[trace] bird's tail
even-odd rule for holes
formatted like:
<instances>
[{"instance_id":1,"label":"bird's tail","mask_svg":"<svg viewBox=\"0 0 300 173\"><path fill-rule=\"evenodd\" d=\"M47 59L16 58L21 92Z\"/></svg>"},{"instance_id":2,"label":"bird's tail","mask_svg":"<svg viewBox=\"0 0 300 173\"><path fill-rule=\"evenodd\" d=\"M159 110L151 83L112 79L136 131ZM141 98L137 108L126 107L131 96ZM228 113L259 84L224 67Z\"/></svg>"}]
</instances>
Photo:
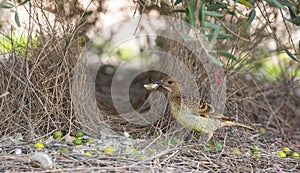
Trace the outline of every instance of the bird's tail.
<instances>
[{"instance_id":1,"label":"bird's tail","mask_svg":"<svg viewBox=\"0 0 300 173\"><path fill-rule=\"evenodd\" d=\"M246 126L246 125L231 121L226 121L228 120L222 122L226 125L224 126L236 126L251 130L254 130L254 128L250 126Z\"/></svg>"}]
</instances>

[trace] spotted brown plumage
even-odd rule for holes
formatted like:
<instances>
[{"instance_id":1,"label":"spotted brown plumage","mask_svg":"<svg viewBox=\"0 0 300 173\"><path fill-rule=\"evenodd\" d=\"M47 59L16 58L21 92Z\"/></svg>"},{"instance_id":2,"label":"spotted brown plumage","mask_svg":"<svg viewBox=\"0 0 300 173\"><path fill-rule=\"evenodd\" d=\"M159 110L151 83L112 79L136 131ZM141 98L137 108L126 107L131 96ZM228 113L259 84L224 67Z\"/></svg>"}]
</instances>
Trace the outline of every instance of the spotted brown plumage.
<instances>
[{"instance_id":1,"label":"spotted brown plumage","mask_svg":"<svg viewBox=\"0 0 300 173\"><path fill-rule=\"evenodd\" d=\"M207 141L209 141L213 135L214 131L224 126L237 126L242 127L248 129L253 129L252 127L241 124L233 121L229 121L227 117L221 114L216 114L212 117L210 115L215 113L214 107L201 99L190 96L182 96L181 93L180 88L177 83L174 79L168 77L150 84L143 85L147 90L160 90L168 95L167 97L171 112L175 119L182 125L195 131L200 132L207 133L208 137Z\"/></svg>"}]
</instances>

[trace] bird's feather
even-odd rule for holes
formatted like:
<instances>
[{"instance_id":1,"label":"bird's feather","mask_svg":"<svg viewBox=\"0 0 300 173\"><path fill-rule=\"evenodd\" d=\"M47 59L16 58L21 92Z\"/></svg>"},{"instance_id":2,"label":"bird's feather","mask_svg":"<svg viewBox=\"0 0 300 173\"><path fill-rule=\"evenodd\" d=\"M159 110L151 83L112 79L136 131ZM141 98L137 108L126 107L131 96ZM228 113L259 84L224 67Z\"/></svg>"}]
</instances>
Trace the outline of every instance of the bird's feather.
<instances>
[{"instance_id":1,"label":"bird's feather","mask_svg":"<svg viewBox=\"0 0 300 173\"><path fill-rule=\"evenodd\" d=\"M155 87L149 89L157 90L160 88L167 94L168 100L170 106L171 112L175 119L182 125L193 130L200 132L207 133L208 135L208 142L213 135L214 131L224 126L237 126L249 129L253 129L252 127L228 120L228 119L225 115L215 113L214 107L206 102L198 98L191 96L182 96L179 88L176 82L172 78L166 79L154 82ZM144 87L147 89L150 87Z\"/></svg>"}]
</instances>

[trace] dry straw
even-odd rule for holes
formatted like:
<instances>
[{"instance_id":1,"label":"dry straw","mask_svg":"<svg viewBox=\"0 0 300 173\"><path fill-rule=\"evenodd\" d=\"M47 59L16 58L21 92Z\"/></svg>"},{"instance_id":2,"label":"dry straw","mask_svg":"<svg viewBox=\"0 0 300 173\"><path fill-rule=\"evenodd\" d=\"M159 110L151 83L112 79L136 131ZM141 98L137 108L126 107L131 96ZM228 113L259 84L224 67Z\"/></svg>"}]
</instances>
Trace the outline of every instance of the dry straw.
<instances>
[{"instance_id":1,"label":"dry straw","mask_svg":"<svg viewBox=\"0 0 300 173\"><path fill-rule=\"evenodd\" d=\"M0 61L0 120L1 148L6 150L10 154L18 147L23 149L26 154L20 157L9 155L0 157L0 172L8 171L25 172L37 172L46 171L41 168L30 165L25 155L33 150L28 144L41 138L47 137L58 130L68 133L75 129L80 128L86 129L89 134L93 134L98 128L97 126L103 119L84 121L75 114L71 95L75 63L76 64L85 39L83 34L90 23L86 23L82 10L74 3L68 15L62 13L65 7L61 1L51 1L55 10L38 1L32 1L26 9L30 16L30 21L26 32L28 36L28 41L24 48L25 52L19 52L15 46L8 54L10 58L6 61ZM83 159L74 158L71 154L54 155L56 167L52 172L71 171L85 172L100 171L127 171L140 172L144 171L159 172L186 172L206 170L214 172L272 172L280 170L295 172L300 169L298 161L290 159L282 160L273 155L278 149L277 145L291 145L295 150L299 150L300 98L299 79L283 75L279 82L273 83L263 79L258 79L241 71L233 72L230 63L225 72L227 76L227 92L225 113L238 121L254 125L258 130L261 126L266 130L264 134L258 131L254 133L240 131L235 128L231 130L226 129L218 131L215 138L222 141L223 147L221 151L212 150L199 145L199 141L192 139L183 145L168 150L165 154L156 156L150 160L138 160L128 159L112 156L103 156L95 158ZM162 133L168 132L168 127L172 127L175 122L168 112L158 122L151 126L143 127L128 124L120 118L108 113L98 99L99 107L106 123L115 131L142 132L147 130L151 132L149 137ZM210 89L207 80L207 76L203 70L202 65L191 51L183 48L179 43L175 42L162 40L165 44L163 49L176 55L198 76L196 82L203 97L210 98L204 94ZM258 146L261 150L261 157L257 158L250 157L248 148L253 145ZM18 134L22 134L23 142L16 144L11 144L6 136L15 138ZM240 147L243 154L236 154L232 152L231 147ZM48 11L56 17L54 24L48 17ZM83 111L88 114L91 110L87 107L82 107ZM249 47L249 52L255 51L253 47ZM257 37L255 44L262 40ZM263 11L267 17L269 12ZM147 100L143 96L140 101ZM154 75L153 79L161 76ZM32 35L34 30L37 35ZM39 41L33 41L36 37ZM220 43L219 47L225 46ZM167 66L172 69L176 67Z\"/></svg>"}]
</instances>

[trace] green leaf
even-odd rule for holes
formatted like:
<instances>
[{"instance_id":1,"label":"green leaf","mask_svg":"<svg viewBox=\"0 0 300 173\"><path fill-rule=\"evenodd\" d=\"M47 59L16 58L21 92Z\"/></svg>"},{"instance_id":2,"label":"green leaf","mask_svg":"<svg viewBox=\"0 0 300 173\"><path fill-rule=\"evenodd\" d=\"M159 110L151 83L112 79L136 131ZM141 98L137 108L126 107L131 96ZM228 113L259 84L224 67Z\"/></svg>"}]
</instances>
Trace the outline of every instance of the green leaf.
<instances>
[{"instance_id":1,"label":"green leaf","mask_svg":"<svg viewBox=\"0 0 300 173\"><path fill-rule=\"evenodd\" d=\"M223 39L230 38L233 36L230 34L221 33L218 35L218 39Z\"/></svg>"},{"instance_id":2,"label":"green leaf","mask_svg":"<svg viewBox=\"0 0 300 173\"><path fill-rule=\"evenodd\" d=\"M204 10L204 14L205 14L209 16L218 17L222 17L223 15L219 13L214 11Z\"/></svg>"},{"instance_id":3,"label":"green leaf","mask_svg":"<svg viewBox=\"0 0 300 173\"><path fill-rule=\"evenodd\" d=\"M221 61L215 57L213 56L207 56L209 57L211 61L217 65L222 66L223 65Z\"/></svg>"},{"instance_id":4,"label":"green leaf","mask_svg":"<svg viewBox=\"0 0 300 173\"><path fill-rule=\"evenodd\" d=\"M237 2L247 7L251 7L253 5L251 3L246 0L238 0Z\"/></svg>"},{"instance_id":5,"label":"green leaf","mask_svg":"<svg viewBox=\"0 0 300 173\"><path fill-rule=\"evenodd\" d=\"M299 61L295 56L294 57L292 53L287 50L287 48L284 49L288 56L293 60L299 62Z\"/></svg>"},{"instance_id":6,"label":"green leaf","mask_svg":"<svg viewBox=\"0 0 300 173\"><path fill-rule=\"evenodd\" d=\"M280 3L282 6L293 7L294 5L294 3L282 1L280 1Z\"/></svg>"},{"instance_id":7,"label":"green leaf","mask_svg":"<svg viewBox=\"0 0 300 173\"><path fill-rule=\"evenodd\" d=\"M18 5L18 6L22 6L23 5L30 1L31 0L25 0Z\"/></svg>"},{"instance_id":8,"label":"green leaf","mask_svg":"<svg viewBox=\"0 0 300 173\"><path fill-rule=\"evenodd\" d=\"M151 3L155 3L157 1L155 0L151 0Z\"/></svg>"},{"instance_id":9,"label":"green leaf","mask_svg":"<svg viewBox=\"0 0 300 173\"><path fill-rule=\"evenodd\" d=\"M219 25L213 23L207 22L205 22L205 26L209 28L216 29L220 28L219 27Z\"/></svg>"},{"instance_id":10,"label":"green leaf","mask_svg":"<svg viewBox=\"0 0 300 173\"><path fill-rule=\"evenodd\" d=\"M291 19L292 19L298 16L296 14L294 11L291 7L288 7L290 14Z\"/></svg>"},{"instance_id":11,"label":"green leaf","mask_svg":"<svg viewBox=\"0 0 300 173\"><path fill-rule=\"evenodd\" d=\"M299 26L300 26L300 16L296 17L289 21L296 25Z\"/></svg>"},{"instance_id":12,"label":"green leaf","mask_svg":"<svg viewBox=\"0 0 300 173\"><path fill-rule=\"evenodd\" d=\"M3 3L1 3L0 6L0 8L9 9L14 7L12 6L6 5Z\"/></svg>"},{"instance_id":13,"label":"green leaf","mask_svg":"<svg viewBox=\"0 0 300 173\"><path fill-rule=\"evenodd\" d=\"M195 26L195 15L194 8L194 4L193 0L189 0L190 2L188 5L188 13L189 21L192 26Z\"/></svg>"},{"instance_id":14,"label":"green leaf","mask_svg":"<svg viewBox=\"0 0 300 173\"><path fill-rule=\"evenodd\" d=\"M174 4L174 6L175 6L182 2L182 0L176 0Z\"/></svg>"},{"instance_id":15,"label":"green leaf","mask_svg":"<svg viewBox=\"0 0 300 173\"><path fill-rule=\"evenodd\" d=\"M207 10L211 11L215 11L221 8L223 9L228 7L224 4L222 3L217 3L215 4L214 4L207 6Z\"/></svg>"},{"instance_id":16,"label":"green leaf","mask_svg":"<svg viewBox=\"0 0 300 173\"><path fill-rule=\"evenodd\" d=\"M224 39L232 37L232 35L230 34L224 34L220 33L219 35L218 33L217 39ZM213 36L213 34L205 34L205 38L206 37L211 39Z\"/></svg>"},{"instance_id":17,"label":"green leaf","mask_svg":"<svg viewBox=\"0 0 300 173\"><path fill-rule=\"evenodd\" d=\"M187 0L188 1L188 5L192 8L195 9L196 5L196 2L193 0Z\"/></svg>"},{"instance_id":18,"label":"green leaf","mask_svg":"<svg viewBox=\"0 0 300 173\"><path fill-rule=\"evenodd\" d=\"M221 29L221 27L222 26L218 25L217 26L214 30L214 32L212 36L211 43L212 48L214 46L216 42Z\"/></svg>"},{"instance_id":19,"label":"green leaf","mask_svg":"<svg viewBox=\"0 0 300 173\"><path fill-rule=\"evenodd\" d=\"M187 19L189 18L185 16L183 20L185 23L189 25L190 23L189 19Z\"/></svg>"},{"instance_id":20,"label":"green leaf","mask_svg":"<svg viewBox=\"0 0 300 173\"><path fill-rule=\"evenodd\" d=\"M270 2L269 0L269 5L274 6L279 8L283 8L283 6L280 1L276 0L271 0Z\"/></svg>"},{"instance_id":21,"label":"green leaf","mask_svg":"<svg viewBox=\"0 0 300 173\"><path fill-rule=\"evenodd\" d=\"M204 15L204 4L202 0L199 5L199 10L198 8L199 14L199 20L201 23L201 25L202 31L205 26Z\"/></svg>"},{"instance_id":22,"label":"green leaf","mask_svg":"<svg viewBox=\"0 0 300 173\"><path fill-rule=\"evenodd\" d=\"M299 52L300 50L300 41L299 39L298 46Z\"/></svg>"},{"instance_id":23,"label":"green leaf","mask_svg":"<svg viewBox=\"0 0 300 173\"><path fill-rule=\"evenodd\" d=\"M249 16L247 20L248 25L250 25L254 19L256 15L256 12L254 8L249 14Z\"/></svg>"},{"instance_id":24,"label":"green leaf","mask_svg":"<svg viewBox=\"0 0 300 173\"><path fill-rule=\"evenodd\" d=\"M216 150L218 151L222 150L223 146L222 145L219 141L214 141L214 145Z\"/></svg>"},{"instance_id":25,"label":"green leaf","mask_svg":"<svg viewBox=\"0 0 300 173\"><path fill-rule=\"evenodd\" d=\"M17 12L15 12L15 17L14 15L15 22L19 28L21 26L20 23L19 16Z\"/></svg>"},{"instance_id":26,"label":"green leaf","mask_svg":"<svg viewBox=\"0 0 300 173\"><path fill-rule=\"evenodd\" d=\"M237 58L232 54L224 50L218 50L215 52L219 55L224 56L231 59L235 61L237 61Z\"/></svg>"},{"instance_id":27,"label":"green leaf","mask_svg":"<svg viewBox=\"0 0 300 173\"><path fill-rule=\"evenodd\" d=\"M284 19L294 24L295 25L300 26L300 16L296 16L298 17L295 17L291 19L286 19L286 18Z\"/></svg>"}]
</instances>

